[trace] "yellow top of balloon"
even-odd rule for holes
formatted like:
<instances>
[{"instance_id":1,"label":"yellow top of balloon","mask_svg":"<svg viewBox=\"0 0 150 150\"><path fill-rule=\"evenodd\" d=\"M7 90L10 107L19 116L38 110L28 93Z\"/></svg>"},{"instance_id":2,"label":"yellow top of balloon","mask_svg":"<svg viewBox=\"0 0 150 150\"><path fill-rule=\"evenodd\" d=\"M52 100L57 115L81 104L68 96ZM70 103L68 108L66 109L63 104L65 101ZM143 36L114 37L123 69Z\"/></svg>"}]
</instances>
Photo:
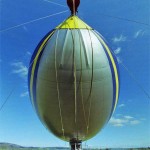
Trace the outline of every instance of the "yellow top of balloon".
<instances>
[{"instance_id":1,"label":"yellow top of balloon","mask_svg":"<svg viewBox=\"0 0 150 150\"><path fill-rule=\"evenodd\" d=\"M71 16L66 20L58 26L57 25L56 29L93 29L89 26L75 15L74 15L72 16Z\"/></svg>"}]
</instances>

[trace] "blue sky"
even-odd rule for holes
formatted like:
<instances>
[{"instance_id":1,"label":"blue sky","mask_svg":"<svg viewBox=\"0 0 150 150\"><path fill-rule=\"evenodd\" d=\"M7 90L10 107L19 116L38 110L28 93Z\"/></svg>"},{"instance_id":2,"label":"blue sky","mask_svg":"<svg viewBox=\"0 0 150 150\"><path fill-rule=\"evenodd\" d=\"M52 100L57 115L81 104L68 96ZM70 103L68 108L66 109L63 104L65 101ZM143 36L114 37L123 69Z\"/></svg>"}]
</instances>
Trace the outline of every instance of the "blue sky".
<instances>
[{"instance_id":1,"label":"blue sky","mask_svg":"<svg viewBox=\"0 0 150 150\"><path fill-rule=\"evenodd\" d=\"M119 102L117 108L110 121L97 136L83 144L93 147L133 147L150 146L150 100L143 91L142 88L150 94L150 25L150 8L149 10L150 0L100 0L85 0L87 1L81 0L81 4L79 8L79 12L78 16L103 35L118 58L120 73L120 80L121 84ZM27 80L28 66L31 56L37 44L43 36L69 16L70 12L68 11L62 14L28 23L23 25L23 23L67 10L69 9L66 7L54 4L55 3L67 6L65 0L51 0L51 3L46 0L16 0L12 1L8 0L0 0L1 13L0 20L0 107L12 91L12 94L3 108L0 112L0 142L8 142L18 144L25 146L68 146L68 144L60 140L55 137L45 129L35 113L31 104L28 94ZM22 25L12 29L3 30L21 24ZM120 18L137 21L138 23L120 19ZM127 67L129 71L125 70L122 63Z\"/></svg>"}]
</instances>

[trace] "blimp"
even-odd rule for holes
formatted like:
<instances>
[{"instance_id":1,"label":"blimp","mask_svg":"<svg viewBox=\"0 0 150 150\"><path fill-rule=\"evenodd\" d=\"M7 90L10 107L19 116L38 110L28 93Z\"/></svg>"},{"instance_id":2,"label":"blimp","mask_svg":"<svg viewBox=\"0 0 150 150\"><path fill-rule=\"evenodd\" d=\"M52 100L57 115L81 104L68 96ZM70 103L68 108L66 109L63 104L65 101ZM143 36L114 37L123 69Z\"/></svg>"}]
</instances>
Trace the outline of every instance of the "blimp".
<instances>
[{"instance_id":1,"label":"blimp","mask_svg":"<svg viewBox=\"0 0 150 150\"><path fill-rule=\"evenodd\" d=\"M107 43L101 34L88 25L77 16L77 9L80 3L80 0L67 0L67 3L70 9L71 15L67 19L45 35L36 48L31 58L29 72L28 76L29 80L29 91L32 103L40 120L49 131L60 139L69 142L72 150L81 148L82 142L92 138L106 125L115 109L117 105L119 93L119 77L118 64L115 57Z\"/></svg>"}]
</instances>

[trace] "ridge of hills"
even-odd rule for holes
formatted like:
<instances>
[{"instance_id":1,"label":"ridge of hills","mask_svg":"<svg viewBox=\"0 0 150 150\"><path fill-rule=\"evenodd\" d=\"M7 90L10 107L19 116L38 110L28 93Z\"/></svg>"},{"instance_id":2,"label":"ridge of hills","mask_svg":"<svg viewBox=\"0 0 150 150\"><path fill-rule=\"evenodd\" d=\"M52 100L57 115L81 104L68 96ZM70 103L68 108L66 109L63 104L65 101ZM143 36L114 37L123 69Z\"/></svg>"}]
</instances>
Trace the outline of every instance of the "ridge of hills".
<instances>
[{"instance_id":1,"label":"ridge of hills","mask_svg":"<svg viewBox=\"0 0 150 150\"><path fill-rule=\"evenodd\" d=\"M24 147L16 144L6 143L0 143L0 150L70 150L70 148L66 147ZM96 148L90 149L92 148L88 148L88 150L150 150L150 147L146 147L148 148L105 148L99 149L101 148ZM82 149L85 150L87 149Z\"/></svg>"}]
</instances>

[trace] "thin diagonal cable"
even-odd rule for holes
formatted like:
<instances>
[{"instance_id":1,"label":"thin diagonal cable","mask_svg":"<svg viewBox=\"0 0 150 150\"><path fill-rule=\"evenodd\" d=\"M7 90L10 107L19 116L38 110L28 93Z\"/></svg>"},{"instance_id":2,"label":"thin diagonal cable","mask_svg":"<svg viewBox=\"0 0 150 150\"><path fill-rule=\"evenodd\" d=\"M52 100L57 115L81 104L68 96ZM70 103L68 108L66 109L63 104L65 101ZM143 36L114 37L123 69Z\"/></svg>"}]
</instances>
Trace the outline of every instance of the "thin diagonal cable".
<instances>
[{"instance_id":1,"label":"thin diagonal cable","mask_svg":"<svg viewBox=\"0 0 150 150\"><path fill-rule=\"evenodd\" d=\"M0 108L0 112L1 111L11 96L14 92L15 88L13 88L9 94Z\"/></svg>"},{"instance_id":2,"label":"thin diagonal cable","mask_svg":"<svg viewBox=\"0 0 150 150\"><path fill-rule=\"evenodd\" d=\"M11 96L14 92L17 87L18 86L14 86L14 87L9 94L2 105L1 104L0 111L2 111L2 110L8 101ZM37 57L35 57L32 62L31 62L27 68L28 69L31 67L34 62L36 58Z\"/></svg>"},{"instance_id":3,"label":"thin diagonal cable","mask_svg":"<svg viewBox=\"0 0 150 150\"><path fill-rule=\"evenodd\" d=\"M116 19L126 21L135 23L147 26L148 27L150 27L150 24L138 21L130 19L119 17L107 14L98 13L100 14L98 15L106 16L107 17Z\"/></svg>"},{"instance_id":4,"label":"thin diagonal cable","mask_svg":"<svg viewBox=\"0 0 150 150\"><path fill-rule=\"evenodd\" d=\"M36 19L23 23L22 23L18 25L13 26L5 29L0 30L0 33L4 32L17 28L31 23L45 19L51 17L62 14L68 12L68 10L64 10L66 11L63 11L53 14L43 17Z\"/></svg>"},{"instance_id":5,"label":"thin diagonal cable","mask_svg":"<svg viewBox=\"0 0 150 150\"><path fill-rule=\"evenodd\" d=\"M149 94L143 87L136 78L135 76L128 68L121 60L120 63L124 69L128 72L128 74L131 78L132 79L133 79L136 84L141 90L148 99L150 99L150 95ZM115 52L110 49L113 54L118 61L117 57L118 56L114 53ZM96 30L95 32L100 36L100 35Z\"/></svg>"},{"instance_id":6,"label":"thin diagonal cable","mask_svg":"<svg viewBox=\"0 0 150 150\"><path fill-rule=\"evenodd\" d=\"M8 95L4 101L0 108L0 113L4 107L14 92L17 86L14 86L13 88Z\"/></svg>"},{"instance_id":7,"label":"thin diagonal cable","mask_svg":"<svg viewBox=\"0 0 150 150\"><path fill-rule=\"evenodd\" d=\"M45 1L59 6L66 7L67 7L67 6L54 2L53 2L49 0L43 0Z\"/></svg>"},{"instance_id":8,"label":"thin diagonal cable","mask_svg":"<svg viewBox=\"0 0 150 150\"><path fill-rule=\"evenodd\" d=\"M106 14L99 13L100 15L113 18L126 21L133 22L135 23L144 25L150 27L150 24L145 23L138 21L130 19L119 17Z\"/></svg>"},{"instance_id":9,"label":"thin diagonal cable","mask_svg":"<svg viewBox=\"0 0 150 150\"><path fill-rule=\"evenodd\" d=\"M145 95L145 97L146 95L148 99L150 99L150 95L149 94L143 87L135 77L131 71L126 67L127 66L123 64L125 63L121 62L120 63L123 67L128 73L130 77L134 80L137 85L141 90L141 92L142 90Z\"/></svg>"},{"instance_id":10,"label":"thin diagonal cable","mask_svg":"<svg viewBox=\"0 0 150 150\"><path fill-rule=\"evenodd\" d=\"M147 96L148 99L150 99L150 95L149 94L143 87L135 77L133 74L128 68L121 60L120 63L124 69L129 73L127 74L131 77L132 81L133 79L136 84L141 90L144 94L146 96ZM111 50L111 51L114 55L116 58L117 60L117 57L115 53Z\"/></svg>"}]
</instances>

